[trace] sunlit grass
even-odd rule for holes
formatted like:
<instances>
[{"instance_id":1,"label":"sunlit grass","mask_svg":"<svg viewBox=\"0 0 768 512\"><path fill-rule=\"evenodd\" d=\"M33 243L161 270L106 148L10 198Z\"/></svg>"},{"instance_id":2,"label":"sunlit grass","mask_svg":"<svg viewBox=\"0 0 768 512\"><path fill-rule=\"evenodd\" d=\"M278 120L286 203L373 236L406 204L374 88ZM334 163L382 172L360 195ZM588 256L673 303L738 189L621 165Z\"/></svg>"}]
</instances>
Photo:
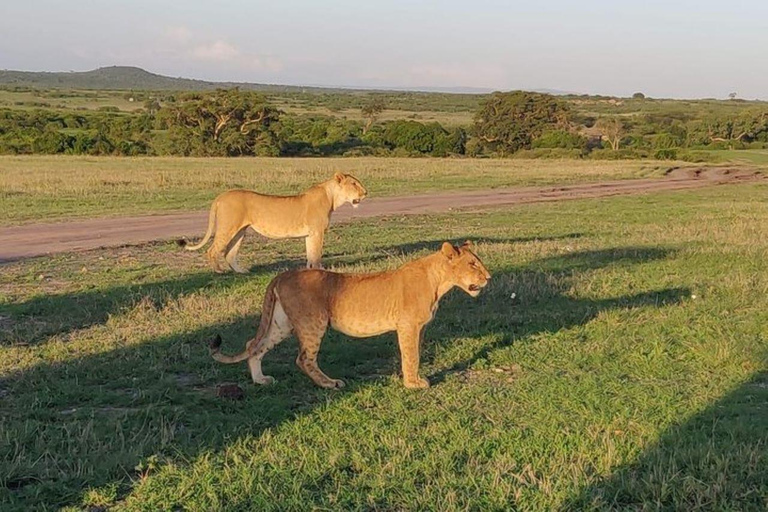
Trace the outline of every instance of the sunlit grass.
<instances>
[{"instance_id":1,"label":"sunlit grass","mask_svg":"<svg viewBox=\"0 0 768 512\"><path fill-rule=\"evenodd\" d=\"M0 225L29 221L123 214L134 214L207 208L216 195L230 188L254 189L268 193L292 194L331 177L335 171L352 173L364 182L372 197L440 191L456 191L511 186L555 184L659 176L673 164L666 162L584 162L570 160L550 161L408 158L146 158L73 157L57 156L21 157L0 157Z\"/></svg>"},{"instance_id":2,"label":"sunlit grass","mask_svg":"<svg viewBox=\"0 0 768 512\"><path fill-rule=\"evenodd\" d=\"M768 493L768 392L765 375L768 346L768 206L765 185L740 185L677 193L532 205L480 213L381 219L335 227L328 240L326 262L334 269L359 271L389 268L437 248L440 240L472 238L493 275L491 286L476 300L456 291L447 296L427 332L422 367L434 386L423 392L405 391L398 377L398 355L393 335L357 341L335 333L326 335L319 362L328 375L345 379L349 387L336 393L318 389L294 366L296 341L287 341L266 357L265 370L279 380L271 387L252 387L244 365L225 366L210 360L204 343L215 333L222 333L228 353L239 349L254 332L266 283L280 270L303 265L301 243L245 241L242 261L253 265L250 275L212 275L201 256L165 243L35 259L3 266L0 281L0 509L7 510L69 506L145 510L277 510L300 509L461 510L654 509L764 510ZM245 389L245 399L233 402L215 397L217 384L236 381Z\"/></svg>"}]
</instances>

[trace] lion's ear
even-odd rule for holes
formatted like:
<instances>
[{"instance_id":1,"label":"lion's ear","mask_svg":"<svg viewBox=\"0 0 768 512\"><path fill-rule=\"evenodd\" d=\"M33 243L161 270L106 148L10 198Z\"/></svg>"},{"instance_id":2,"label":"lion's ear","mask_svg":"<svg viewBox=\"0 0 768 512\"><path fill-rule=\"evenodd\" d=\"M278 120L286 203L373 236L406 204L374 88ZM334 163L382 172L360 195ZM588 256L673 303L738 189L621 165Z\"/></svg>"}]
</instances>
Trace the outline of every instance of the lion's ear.
<instances>
[{"instance_id":1,"label":"lion's ear","mask_svg":"<svg viewBox=\"0 0 768 512\"><path fill-rule=\"evenodd\" d=\"M474 245L472 241L468 240L467 240L463 243L462 248L463 248L471 250L474 250Z\"/></svg>"},{"instance_id":2,"label":"lion's ear","mask_svg":"<svg viewBox=\"0 0 768 512\"><path fill-rule=\"evenodd\" d=\"M458 252L454 246L448 242L444 242L441 247L441 253L449 259L453 259L454 257L458 255Z\"/></svg>"},{"instance_id":3,"label":"lion's ear","mask_svg":"<svg viewBox=\"0 0 768 512\"><path fill-rule=\"evenodd\" d=\"M337 172L334 174L334 178L337 183L341 183L344 179L345 175L339 172Z\"/></svg>"}]
</instances>

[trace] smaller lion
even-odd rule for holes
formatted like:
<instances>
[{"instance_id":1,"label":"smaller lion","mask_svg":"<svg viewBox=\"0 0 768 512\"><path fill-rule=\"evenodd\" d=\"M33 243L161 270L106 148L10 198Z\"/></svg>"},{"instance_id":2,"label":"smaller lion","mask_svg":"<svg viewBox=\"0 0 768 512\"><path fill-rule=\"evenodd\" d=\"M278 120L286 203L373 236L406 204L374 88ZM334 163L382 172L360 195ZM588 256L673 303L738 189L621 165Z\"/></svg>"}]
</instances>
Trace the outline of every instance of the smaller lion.
<instances>
[{"instance_id":1,"label":"smaller lion","mask_svg":"<svg viewBox=\"0 0 768 512\"><path fill-rule=\"evenodd\" d=\"M217 336L210 344L212 358L223 363L234 363L247 360L254 384L268 384L274 382L273 377L262 374L262 359L266 353L293 333L299 341L298 367L319 386L326 388L341 388L345 382L328 377L318 366L317 357L322 339L329 325L336 330L353 337L364 338L397 331L404 383L406 388L427 388L430 382L419 376L419 351L425 328L433 318L440 298L457 286L475 298L490 280L490 273L473 251L472 243L467 241L459 248L445 241L439 251L407 263L394 270L368 274L346 274L317 269L303 269L284 272L275 277L268 286L263 303L261 320L255 337L247 342L245 350L234 357L220 353L221 337Z\"/></svg>"},{"instance_id":2,"label":"smaller lion","mask_svg":"<svg viewBox=\"0 0 768 512\"><path fill-rule=\"evenodd\" d=\"M178 243L191 251L201 249L215 232L214 240L207 252L207 259L216 273L224 271L219 260L222 254L231 269L239 273L246 273L237 263L237 255L248 227L264 236L273 239L306 238L307 268L321 268L324 236L330 222L331 213L347 202L356 208L368 193L358 179L348 174L337 173L329 180L315 185L303 193L295 196L271 196L248 190L230 190L219 195L212 203L207 231L202 241L196 245L190 247L184 239Z\"/></svg>"}]
</instances>

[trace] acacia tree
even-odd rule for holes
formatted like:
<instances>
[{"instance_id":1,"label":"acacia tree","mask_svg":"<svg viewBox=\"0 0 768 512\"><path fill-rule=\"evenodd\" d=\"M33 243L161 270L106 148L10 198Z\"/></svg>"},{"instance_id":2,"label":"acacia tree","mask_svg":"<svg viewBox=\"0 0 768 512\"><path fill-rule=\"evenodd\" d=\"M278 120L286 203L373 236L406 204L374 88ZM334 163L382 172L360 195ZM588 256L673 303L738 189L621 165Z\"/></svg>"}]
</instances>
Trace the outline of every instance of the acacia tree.
<instances>
[{"instance_id":1,"label":"acacia tree","mask_svg":"<svg viewBox=\"0 0 768 512\"><path fill-rule=\"evenodd\" d=\"M144 103L144 109L151 115L155 115L161 107L160 102L155 98L148 98Z\"/></svg>"},{"instance_id":2,"label":"acacia tree","mask_svg":"<svg viewBox=\"0 0 768 512\"><path fill-rule=\"evenodd\" d=\"M475 116L473 132L484 144L502 152L514 152L521 149L530 148L532 141L548 129L568 128L568 110L566 105L551 95L521 91L503 93L499 92L494 93L481 105L481 109Z\"/></svg>"},{"instance_id":3,"label":"acacia tree","mask_svg":"<svg viewBox=\"0 0 768 512\"><path fill-rule=\"evenodd\" d=\"M268 133L272 124L279 120L280 112L268 106L261 95L253 92L242 92L237 89L221 89L211 93L189 93L181 96L158 112L162 122L169 130L170 152L188 155L242 155L260 153L263 145L274 145L272 138Z\"/></svg>"},{"instance_id":4,"label":"acacia tree","mask_svg":"<svg viewBox=\"0 0 768 512\"><path fill-rule=\"evenodd\" d=\"M221 89L209 94L192 93L182 96L172 109L172 113L177 123L192 128L200 130L201 134L210 136L214 141L219 142L222 132L228 127L232 127L244 135L249 133L254 128L268 124L277 120L279 116L278 112L267 105L261 95L251 92L241 92L237 88L227 90Z\"/></svg>"},{"instance_id":5,"label":"acacia tree","mask_svg":"<svg viewBox=\"0 0 768 512\"><path fill-rule=\"evenodd\" d=\"M379 96L375 96L361 108L361 113L365 119L365 123L363 127L363 135L365 135L373 124L378 118L385 108L384 102Z\"/></svg>"},{"instance_id":6,"label":"acacia tree","mask_svg":"<svg viewBox=\"0 0 768 512\"><path fill-rule=\"evenodd\" d=\"M704 124L710 142L725 142L732 149L734 144L747 140L756 140L762 134L768 132L768 111L747 111L736 117L715 117L705 120Z\"/></svg>"},{"instance_id":7,"label":"acacia tree","mask_svg":"<svg viewBox=\"0 0 768 512\"><path fill-rule=\"evenodd\" d=\"M616 150L620 149L620 143L626 132L626 128L622 119L618 117L600 117L595 126L601 133L602 137L606 139L610 144L612 149Z\"/></svg>"}]
</instances>

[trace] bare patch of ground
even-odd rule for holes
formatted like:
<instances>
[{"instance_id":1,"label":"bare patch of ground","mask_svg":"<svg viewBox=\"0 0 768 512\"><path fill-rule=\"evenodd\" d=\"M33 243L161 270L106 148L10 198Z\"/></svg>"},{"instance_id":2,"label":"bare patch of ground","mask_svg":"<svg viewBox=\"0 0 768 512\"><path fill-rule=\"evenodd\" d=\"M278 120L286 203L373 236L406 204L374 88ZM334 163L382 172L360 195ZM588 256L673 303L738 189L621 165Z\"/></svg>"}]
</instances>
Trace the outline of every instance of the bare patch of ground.
<instances>
[{"instance_id":1,"label":"bare patch of ground","mask_svg":"<svg viewBox=\"0 0 768 512\"><path fill-rule=\"evenodd\" d=\"M553 187L527 187L393 197L367 200L357 209L345 207L334 213L333 222L338 223L364 218L391 215L434 213L466 208L475 208L614 196L691 189L716 185L763 180L765 176L753 169L736 167L671 168L664 178L613 181ZM188 213L115 218L100 218L81 221L14 226L0 229L0 263L49 254L146 243L153 241L201 235L207 225L207 211Z\"/></svg>"}]
</instances>

